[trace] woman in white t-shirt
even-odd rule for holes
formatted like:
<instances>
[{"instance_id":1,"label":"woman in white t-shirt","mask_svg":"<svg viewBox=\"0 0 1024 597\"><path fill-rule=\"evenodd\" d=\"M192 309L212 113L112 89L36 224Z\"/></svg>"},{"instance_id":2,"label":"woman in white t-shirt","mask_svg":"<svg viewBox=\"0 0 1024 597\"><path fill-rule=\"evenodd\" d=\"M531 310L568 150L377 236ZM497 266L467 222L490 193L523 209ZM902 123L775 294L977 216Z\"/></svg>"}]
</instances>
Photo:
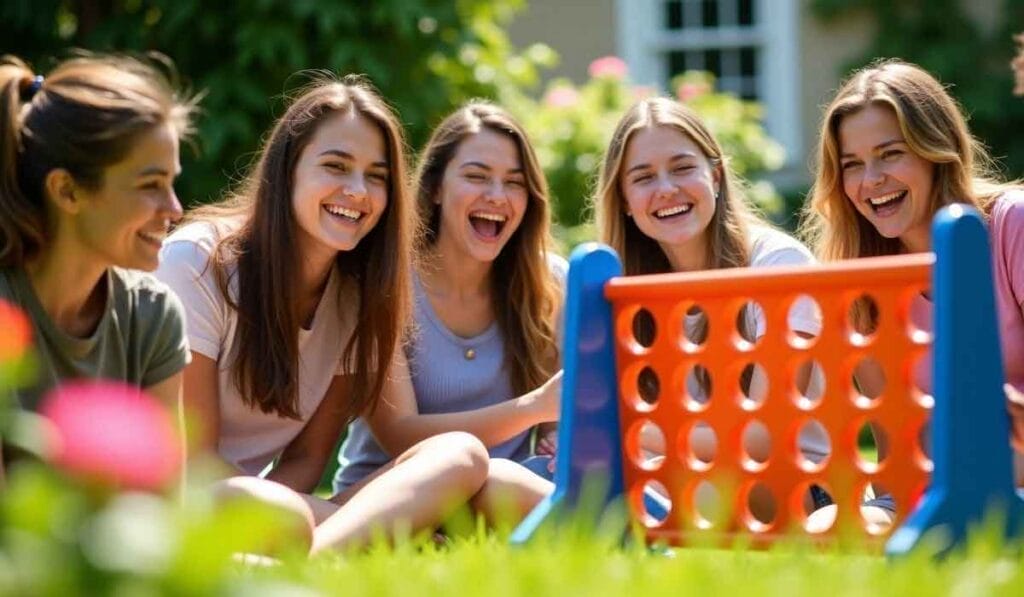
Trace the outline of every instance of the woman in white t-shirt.
<instances>
[{"instance_id":1,"label":"woman in white t-shirt","mask_svg":"<svg viewBox=\"0 0 1024 597\"><path fill-rule=\"evenodd\" d=\"M217 485L219 494L252 496L300 514L312 553L326 548L348 548L367 544L374 532L392 533L433 528L456 506L464 503L482 488L488 475L487 451L477 438L465 433L441 434L410 447L377 473L328 502L311 497L341 432L349 420L373 411L386 385L409 374L395 358L407 327L411 301L410 280L414 209L406 190L406 161L402 131L396 116L371 86L360 78L316 81L297 96L274 126L248 178L228 202L190 214L190 222L167 240L158 276L178 293L187 311L187 330L193 358L184 375L185 410L201 451L215 456L233 476Z\"/></svg>"},{"instance_id":2,"label":"woman in white t-shirt","mask_svg":"<svg viewBox=\"0 0 1024 597\"><path fill-rule=\"evenodd\" d=\"M665 98L650 98L639 101L620 119L604 157L595 202L600 239L619 253L626 275L697 271L737 267L793 266L814 263L811 253L795 239L771 227L748 208L740 185L731 172L720 145L696 113L679 102ZM798 333L812 337L820 332L820 314L812 301L798 301L789 316L790 326ZM800 448L812 461L826 457L829 447L823 430L810 427L800 435ZM746 306L741 331L749 341L765 334L765 316L756 305ZM711 428L701 428L691 438L695 455L708 462L713 458L714 440ZM762 399L767 388L763 371L752 367L742 380L743 390L754 400ZM685 331L689 339L699 342L707 335L707 322L702 312L695 310L686 316ZM761 460L768 458L769 437L746 434L745 446L753 458ZM699 401L707 398L706 372L699 370L687 380L688 393ZM797 381L807 395L816 393L820 375L807 366ZM770 499L752 498L751 511L762 521L774 518ZM652 335L653 321L638 318L634 327L639 340ZM643 448L664 454L663 438L643 435ZM818 506L826 504L827 495L815 488L809 497ZM656 391L641 378L641 395Z\"/></svg>"}]
</instances>

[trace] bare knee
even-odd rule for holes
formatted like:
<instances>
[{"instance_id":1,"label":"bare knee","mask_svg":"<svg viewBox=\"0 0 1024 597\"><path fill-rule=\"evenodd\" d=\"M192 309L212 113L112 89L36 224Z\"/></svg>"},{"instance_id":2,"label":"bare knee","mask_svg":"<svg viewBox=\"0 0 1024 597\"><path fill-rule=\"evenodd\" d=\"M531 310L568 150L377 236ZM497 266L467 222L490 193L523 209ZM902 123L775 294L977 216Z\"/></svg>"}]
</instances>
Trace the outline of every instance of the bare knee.
<instances>
[{"instance_id":1,"label":"bare knee","mask_svg":"<svg viewBox=\"0 0 1024 597\"><path fill-rule=\"evenodd\" d=\"M541 500L553 491L554 485L549 481L537 475L518 463L505 459L491 459L486 483L479 493L473 497L471 504L474 510L485 515L487 519L493 523L511 522L516 523L532 510Z\"/></svg>"},{"instance_id":2,"label":"bare knee","mask_svg":"<svg viewBox=\"0 0 1024 597\"><path fill-rule=\"evenodd\" d=\"M441 469L441 473L449 486L468 496L477 492L484 484L488 477L489 467L489 455L485 446L476 436L463 432L447 432L428 439L417 446L416 455L428 458Z\"/></svg>"},{"instance_id":3,"label":"bare knee","mask_svg":"<svg viewBox=\"0 0 1024 597\"><path fill-rule=\"evenodd\" d=\"M251 501L267 509L268 516L275 519L273 536L258 538L252 546L245 548L260 553L274 553L285 545L297 545L308 550L312 543L314 529L316 525L314 514L310 506L301 495L284 485L276 482L251 476L237 476L220 481L212 485L210 490L214 500L219 507L244 501Z\"/></svg>"}]
</instances>

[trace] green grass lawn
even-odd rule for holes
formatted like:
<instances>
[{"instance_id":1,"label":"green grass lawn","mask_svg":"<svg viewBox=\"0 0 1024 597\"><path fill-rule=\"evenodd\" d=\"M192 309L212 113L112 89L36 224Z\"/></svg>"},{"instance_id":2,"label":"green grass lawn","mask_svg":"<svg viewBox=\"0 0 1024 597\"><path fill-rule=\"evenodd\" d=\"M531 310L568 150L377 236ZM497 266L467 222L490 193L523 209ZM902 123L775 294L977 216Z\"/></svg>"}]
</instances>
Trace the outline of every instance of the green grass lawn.
<instances>
[{"instance_id":1,"label":"green grass lawn","mask_svg":"<svg viewBox=\"0 0 1024 597\"><path fill-rule=\"evenodd\" d=\"M282 590L288 587L348 595L485 595L489 597L520 595L672 595L684 594L791 595L833 596L870 594L903 595L1021 595L1024 588L1024 557L994 548L994 541L976 540L966 551L939 562L924 554L893 562L879 556L835 553L783 547L770 551L702 549L651 550L638 547L620 547L591 539L551 539L523 548L510 547L503 536L490 535L464 539L442 547L380 549L356 556L327 556L295 566L247 571L253 586L267 584Z\"/></svg>"}]
</instances>

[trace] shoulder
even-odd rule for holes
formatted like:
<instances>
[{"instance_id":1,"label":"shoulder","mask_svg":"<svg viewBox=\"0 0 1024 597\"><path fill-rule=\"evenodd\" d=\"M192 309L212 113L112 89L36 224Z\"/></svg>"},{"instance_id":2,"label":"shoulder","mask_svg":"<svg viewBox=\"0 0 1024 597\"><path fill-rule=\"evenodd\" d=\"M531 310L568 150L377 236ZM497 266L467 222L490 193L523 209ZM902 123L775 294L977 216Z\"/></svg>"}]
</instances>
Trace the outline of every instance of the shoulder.
<instances>
[{"instance_id":1,"label":"shoulder","mask_svg":"<svg viewBox=\"0 0 1024 597\"><path fill-rule=\"evenodd\" d=\"M548 269L551 274L560 285L564 286L566 282L569 267L568 262L564 257L553 252L546 252L545 257Z\"/></svg>"},{"instance_id":2,"label":"shoulder","mask_svg":"<svg viewBox=\"0 0 1024 597\"><path fill-rule=\"evenodd\" d=\"M1005 222L1015 226L1019 226L1024 225L1024 188L1014 188L1006 191L999 195L994 201L991 208L991 217L993 221L998 224Z\"/></svg>"},{"instance_id":3,"label":"shoulder","mask_svg":"<svg viewBox=\"0 0 1024 597\"><path fill-rule=\"evenodd\" d=\"M165 240L161 253L161 261L185 261L195 265L205 264L216 249L220 236L214 225L206 222L194 222L186 225L178 229Z\"/></svg>"},{"instance_id":4,"label":"shoulder","mask_svg":"<svg viewBox=\"0 0 1024 597\"><path fill-rule=\"evenodd\" d=\"M800 265L816 263L814 257L806 246L788 234L770 227L761 225L755 225L750 228L751 258L750 267L777 265Z\"/></svg>"},{"instance_id":5,"label":"shoulder","mask_svg":"<svg viewBox=\"0 0 1024 597\"><path fill-rule=\"evenodd\" d=\"M163 319L167 318L182 319L183 307L176 294L164 283L151 274L135 270L131 270L114 267L110 269L111 280L116 302L128 302L137 318L144 320L148 318Z\"/></svg>"}]
</instances>

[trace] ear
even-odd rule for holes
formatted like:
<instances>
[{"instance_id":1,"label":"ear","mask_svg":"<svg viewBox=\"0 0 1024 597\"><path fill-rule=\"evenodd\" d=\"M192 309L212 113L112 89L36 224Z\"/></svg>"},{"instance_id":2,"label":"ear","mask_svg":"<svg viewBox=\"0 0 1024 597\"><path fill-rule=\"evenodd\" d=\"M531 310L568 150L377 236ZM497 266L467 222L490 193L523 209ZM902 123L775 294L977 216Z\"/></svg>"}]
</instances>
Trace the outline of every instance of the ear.
<instances>
[{"instance_id":1,"label":"ear","mask_svg":"<svg viewBox=\"0 0 1024 597\"><path fill-rule=\"evenodd\" d=\"M80 188L70 173L64 168L55 168L47 173L44 180L44 187L47 198L59 211L70 214L77 214L83 205L80 195Z\"/></svg>"},{"instance_id":2,"label":"ear","mask_svg":"<svg viewBox=\"0 0 1024 597\"><path fill-rule=\"evenodd\" d=\"M723 166L720 162L713 164L712 170L713 186L716 199L720 194L722 184Z\"/></svg>"}]
</instances>

